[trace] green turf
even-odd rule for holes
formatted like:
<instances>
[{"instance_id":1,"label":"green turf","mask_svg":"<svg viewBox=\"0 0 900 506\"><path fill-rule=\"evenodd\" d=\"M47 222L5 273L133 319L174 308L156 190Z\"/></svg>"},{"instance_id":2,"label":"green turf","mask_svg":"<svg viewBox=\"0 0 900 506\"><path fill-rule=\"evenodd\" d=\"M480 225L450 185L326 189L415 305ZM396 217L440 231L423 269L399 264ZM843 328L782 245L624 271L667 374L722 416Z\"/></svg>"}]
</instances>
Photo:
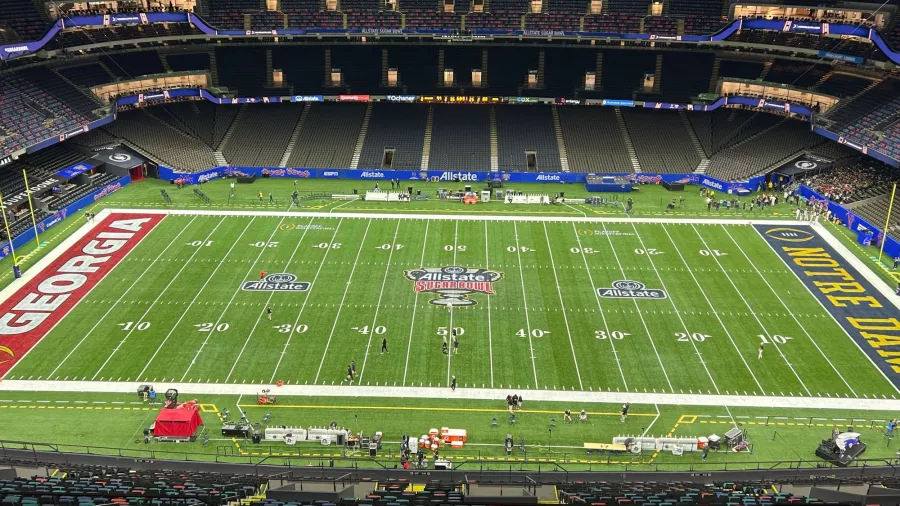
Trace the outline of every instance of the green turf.
<instances>
[{"instance_id":1,"label":"green turf","mask_svg":"<svg viewBox=\"0 0 900 506\"><path fill-rule=\"evenodd\" d=\"M276 406L258 406L251 397L213 396L198 399L206 410L201 414L210 437L209 443L143 443L142 432L152 421L160 407L140 402L135 395L32 393L3 392L0 402L0 423L4 428L3 448L19 447L171 459L288 463L299 467L307 464L328 466L331 458L344 465L393 467L397 460L397 443L404 432L415 438L431 429L446 426L468 430L468 445L462 449L445 449L441 454L461 466L532 468L579 470L647 469L678 470L689 468L701 470L816 466L814 451L819 441L830 434L831 428L853 426L868 444L868 466L894 459L894 441L883 436L885 422L893 414L882 412L857 413L832 410L786 410L726 408L703 406L634 406L626 422L620 422L616 406L605 404L570 405L550 402L527 402L517 414L515 427L510 425L504 401L478 401L370 398L280 397ZM228 408L232 420L243 410L251 422L260 422L266 413L272 413L271 424L306 427L334 423L368 435L381 430L387 442L376 460L361 454L345 454L339 448L304 442L294 447L268 442L257 445L221 436L221 414ZM582 448L583 442L605 442L618 435L635 435L696 437L724 433L737 423L747 434L753 450L745 453L713 452L704 464L698 454L673 455L666 453L588 455ZM589 423L565 423L561 414L564 409L587 410ZM517 448L508 461L502 447L506 433L513 434ZM31 441L34 447L9 441ZM526 452L517 449L524 437ZM18 423L26 415L31 423Z\"/></svg>"},{"instance_id":2,"label":"green turf","mask_svg":"<svg viewBox=\"0 0 900 506\"><path fill-rule=\"evenodd\" d=\"M874 367L859 367L860 352L753 229L746 225L636 224L617 223L584 225L573 222L506 222L364 218L192 216L170 215L8 375L9 379L63 379L256 383L343 384L350 360L357 361L358 383L366 385L446 386L454 375L462 386L565 390L877 397L896 392ZM415 292L405 270L454 265L502 271L493 296L469 295L479 304L450 312L428 302L437 295ZM257 279L259 271L291 273L314 285L307 293L240 291L243 281ZM597 299L594 290L624 279L636 280L669 293L666 300ZM450 327L461 329L459 355L444 355L439 334ZM788 337L757 361L756 352L762 338ZM381 339L387 339L390 353L380 354ZM273 306L273 321L266 320L265 307Z\"/></svg>"}]
</instances>

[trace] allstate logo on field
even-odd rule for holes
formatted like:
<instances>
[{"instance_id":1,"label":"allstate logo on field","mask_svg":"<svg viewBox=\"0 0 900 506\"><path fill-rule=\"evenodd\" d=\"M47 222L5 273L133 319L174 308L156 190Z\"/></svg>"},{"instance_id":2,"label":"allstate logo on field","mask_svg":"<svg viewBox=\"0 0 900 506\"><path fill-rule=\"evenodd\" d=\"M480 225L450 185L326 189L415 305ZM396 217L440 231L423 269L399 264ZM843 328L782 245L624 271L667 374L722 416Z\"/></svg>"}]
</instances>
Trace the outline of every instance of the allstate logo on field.
<instances>
[{"instance_id":1,"label":"allstate logo on field","mask_svg":"<svg viewBox=\"0 0 900 506\"><path fill-rule=\"evenodd\" d=\"M629 280L620 280L612 283L613 286L609 288L598 288L597 292L600 297L609 298L653 299L657 300L666 299L667 295L665 291L660 289L649 289L641 282Z\"/></svg>"},{"instance_id":2,"label":"allstate logo on field","mask_svg":"<svg viewBox=\"0 0 900 506\"><path fill-rule=\"evenodd\" d=\"M263 280L257 281L247 281L242 284L242 291L275 291L298 292L307 291L310 286L310 282L298 282L295 275L288 273L279 273L266 275Z\"/></svg>"}]
</instances>

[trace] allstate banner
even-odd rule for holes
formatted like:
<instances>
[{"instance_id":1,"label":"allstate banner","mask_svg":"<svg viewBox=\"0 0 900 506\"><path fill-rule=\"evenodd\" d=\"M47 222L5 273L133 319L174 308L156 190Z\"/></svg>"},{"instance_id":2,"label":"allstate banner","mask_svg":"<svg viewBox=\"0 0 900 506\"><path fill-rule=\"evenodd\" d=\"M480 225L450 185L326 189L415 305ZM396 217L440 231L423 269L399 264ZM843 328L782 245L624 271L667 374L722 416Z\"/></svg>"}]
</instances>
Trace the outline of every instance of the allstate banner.
<instances>
[{"instance_id":1,"label":"allstate banner","mask_svg":"<svg viewBox=\"0 0 900 506\"><path fill-rule=\"evenodd\" d=\"M50 216L37 223L39 233L43 233L64 220L68 217L73 215L94 202L119 190L130 183L131 179L130 175L126 175L112 183L101 188L65 207L55 212ZM22 247L35 238L35 232L33 227L29 227L26 231L12 239L12 246L17 249ZM0 259L4 258L10 255L12 251L9 242L4 242L0 248Z\"/></svg>"}]
</instances>

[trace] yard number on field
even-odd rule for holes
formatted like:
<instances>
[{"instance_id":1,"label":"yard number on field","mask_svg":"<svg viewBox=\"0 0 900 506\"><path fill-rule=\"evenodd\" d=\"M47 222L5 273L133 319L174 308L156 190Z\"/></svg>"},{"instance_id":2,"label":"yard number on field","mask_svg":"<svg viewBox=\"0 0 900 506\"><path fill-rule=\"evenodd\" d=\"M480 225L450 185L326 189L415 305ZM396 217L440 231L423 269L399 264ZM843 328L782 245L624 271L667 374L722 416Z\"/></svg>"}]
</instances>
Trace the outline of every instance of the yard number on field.
<instances>
[{"instance_id":1,"label":"yard number on field","mask_svg":"<svg viewBox=\"0 0 900 506\"><path fill-rule=\"evenodd\" d=\"M598 252L592 248L583 248L573 247L569 249L571 253L577 253L592 254Z\"/></svg>"},{"instance_id":2,"label":"yard number on field","mask_svg":"<svg viewBox=\"0 0 900 506\"><path fill-rule=\"evenodd\" d=\"M532 337L539 338L543 337L550 334L552 332L539 329L532 329L530 333ZM527 329L521 328L514 334L519 337L528 337Z\"/></svg>"},{"instance_id":3,"label":"yard number on field","mask_svg":"<svg viewBox=\"0 0 900 506\"><path fill-rule=\"evenodd\" d=\"M438 336L448 336L450 333L449 328L445 326L440 326L442 327L438 327L437 332L436 332ZM457 336L461 336L465 333L464 328L460 327L453 327L453 330L455 330Z\"/></svg>"},{"instance_id":4,"label":"yard number on field","mask_svg":"<svg viewBox=\"0 0 900 506\"><path fill-rule=\"evenodd\" d=\"M636 254L641 255L656 255L661 254L664 252L657 250L659 249L651 248L643 249L639 248L634 250Z\"/></svg>"},{"instance_id":5,"label":"yard number on field","mask_svg":"<svg viewBox=\"0 0 900 506\"><path fill-rule=\"evenodd\" d=\"M689 333L680 332L675 334L679 342L689 342L693 341L696 342L703 342L712 336L700 333Z\"/></svg>"},{"instance_id":6,"label":"yard number on field","mask_svg":"<svg viewBox=\"0 0 900 506\"><path fill-rule=\"evenodd\" d=\"M323 249L337 249L341 248L342 244L343 243L336 242L334 243L321 243L314 245L313 246L313 247Z\"/></svg>"},{"instance_id":7,"label":"yard number on field","mask_svg":"<svg viewBox=\"0 0 900 506\"><path fill-rule=\"evenodd\" d=\"M308 325L303 324L299 324L295 326L288 324L284 324L282 325L274 326L273 328L277 329L279 333L290 333L292 330L298 333L305 333L308 329Z\"/></svg>"},{"instance_id":8,"label":"yard number on field","mask_svg":"<svg viewBox=\"0 0 900 506\"><path fill-rule=\"evenodd\" d=\"M611 338L615 340L622 340L624 337L632 335L630 333L626 333L619 331L612 331L608 333L603 330L595 331L595 338L598 339L605 340Z\"/></svg>"},{"instance_id":9,"label":"yard number on field","mask_svg":"<svg viewBox=\"0 0 900 506\"><path fill-rule=\"evenodd\" d=\"M446 245L443 247L444 251L453 252L451 251L464 252L466 251L466 245Z\"/></svg>"},{"instance_id":10,"label":"yard number on field","mask_svg":"<svg viewBox=\"0 0 900 506\"><path fill-rule=\"evenodd\" d=\"M399 250L403 248L405 246L402 244L396 244L392 245L387 243L379 246L376 246L376 249L385 250Z\"/></svg>"},{"instance_id":11,"label":"yard number on field","mask_svg":"<svg viewBox=\"0 0 900 506\"><path fill-rule=\"evenodd\" d=\"M507 246L507 251L512 253L521 252L533 252L536 251L532 248L525 246Z\"/></svg>"},{"instance_id":12,"label":"yard number on field","mask_svg":"<svg viewBox=\"0 0 900 506\"><path fill-rule=\"evenodd\" d=\"M708 250L704 249L699 251L699 253L703 256L717 256L715 257L723 256L727 255L727 253L719 251L720 250Z\"/></svg>"},{"instance_id":13,"label":"yard number on field","mask_svg":"<svg viewBox=\"0 0 900 506\"><path fill-rule=\"evenodd\" d=\"M150 322L144 321L145 322L140 322L136 324L132 320L127 322L116 324L122 327L122 330L128 331L135 330L143 331L148 329L151 325Z\"/></svg>"},{"instance_id":14,"label":"yard number on field","mask_svg":"<svg viewBox=\"0 0 900 506\"><path fill-rule=\"evenodd\" d=\"M365 334L365 335L369 334L370 327L367 325L363 327L352 327L351 330L355 330L361 334ZM381 335L385 334L388 329L384 326L375 326L373 329L374 334Z\"/></svg>"},{"instance_id":15,"label":"yard number on field","mask_svg":"<svg viewBox=\"0 0 900 506\"><path fill-rule=\"evenodd\" d=\"M765 335L761 334L757 336L761 338L761 344L769 344L773 343L778 344L786 344L790 340L794 338L780 335L773 335L769 337Z\"/></svg>"},{"instance_id":16,"label":"yard number on field","mask_svg":"<svg viewBox=\"0 0 900 506\"><path fill-rule=\"evenodd\" d=\"M208 247L212 245L212 241L208 240L206 241L196 240L189 243L187 244L194 247L197 247L204 246Z\"/></svg>"},{"instance_id":17,"label":"yard number on field","mask_svg":"<svg viewBox=\"0 0 900 506\"><path fill-rule=\"evenodd\" d=\"M279 242L277 241L259 241L257 242L249 244L254 247L261 248L274 248L278 246Z\"/></svg>"},{"instance_id":18,"label":"yard number on field","mask_svg":"<svg viewBox=\"0 0 900 506\"><path fill-rule=\"evenodd\" d=\"M203 332L210 332L214 329L219 332L227 331L230 327L229 323L224 322L217 324L210 322L204 322L206 323L195 324L194 326L198 328L198 331Z\"/></svg>"}]
</instances>

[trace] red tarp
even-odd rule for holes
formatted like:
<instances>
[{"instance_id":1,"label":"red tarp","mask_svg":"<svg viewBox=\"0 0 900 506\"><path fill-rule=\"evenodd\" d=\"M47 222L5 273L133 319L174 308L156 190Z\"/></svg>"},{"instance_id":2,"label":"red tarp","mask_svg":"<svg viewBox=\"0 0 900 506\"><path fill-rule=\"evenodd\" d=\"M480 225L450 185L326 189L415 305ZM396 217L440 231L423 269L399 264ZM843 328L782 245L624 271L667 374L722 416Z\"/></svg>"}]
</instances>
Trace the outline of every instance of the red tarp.
<instances>
[{"instance_id":1,"label":"red tarp","mask_svg":"<svg viewBox=\"0 0 900 506\"><path fill-rule=\"evenodd\" d=\"M189 437L194 436L198 426L202 425L202 420L198 409L194 406L173 409L163 408L155 420L154 436L161 437Z\"/></svg>"}]
</instances>

